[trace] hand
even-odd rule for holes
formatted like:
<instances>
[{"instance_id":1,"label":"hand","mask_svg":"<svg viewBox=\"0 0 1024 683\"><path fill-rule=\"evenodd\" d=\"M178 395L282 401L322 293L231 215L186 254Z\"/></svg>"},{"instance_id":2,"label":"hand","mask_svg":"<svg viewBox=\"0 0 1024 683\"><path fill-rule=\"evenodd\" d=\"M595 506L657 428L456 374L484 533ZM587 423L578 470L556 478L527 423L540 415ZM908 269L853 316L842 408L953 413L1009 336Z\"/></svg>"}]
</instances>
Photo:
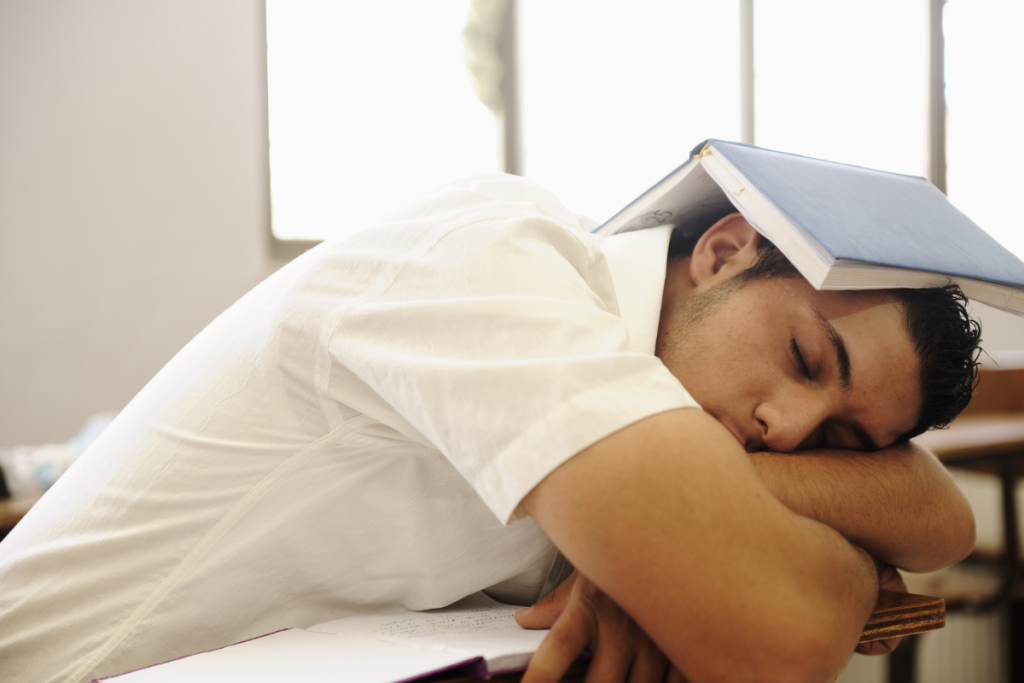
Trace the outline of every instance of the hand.
<instances>
[{"instance_id":1,"label":"hand","mask_svg":"<svg viewBox=\"0 0 1024 683\"><path fill-rule=\"evenodd\" d=\"M858 644L854 651L863 655L882 655L891 653L900 643L901 637L895 637L882 640ZM879 579L880 589L894 591L907 592L907 588L898 570L891 565L884 564Z\"/></svg>"},{"instance_id":2,"label":"hand","mask_svg":"<svg viewBox=\"0 0 1024 683\"><path fill-rule=\"evenodd\" d=\"M589 647L592 659L586 678L586 683L616 683L627 680L631 683L686 683L685 679L673 666L670 671L668 659L640 627L613 601L577 570L561 585L534 606L519 611L514 615L518 625L528 629L551 628L550 632L531 659L521 683L557 683L581 653Z\"/></svg>"}]
</instances>

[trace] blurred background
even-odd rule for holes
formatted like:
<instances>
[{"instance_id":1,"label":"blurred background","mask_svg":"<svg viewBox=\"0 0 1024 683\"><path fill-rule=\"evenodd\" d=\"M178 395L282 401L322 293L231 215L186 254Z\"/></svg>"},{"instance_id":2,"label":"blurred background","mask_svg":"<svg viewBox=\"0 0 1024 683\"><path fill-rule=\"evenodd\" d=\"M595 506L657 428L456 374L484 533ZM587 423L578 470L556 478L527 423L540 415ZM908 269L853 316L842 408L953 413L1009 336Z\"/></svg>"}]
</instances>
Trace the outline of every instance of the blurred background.
<instances>
[{"instance_id":1,"label":"blurred background","mask_svg":"<svg viewBox=\"0 0 1024 683\"><path fill-rule=\"evenodd\" d=\"M522 174L553 188L571 210L602 222L680 163L697 142L714 137L930 178L961 209L1011 250L1024 257L1024 223L1015 202L1024 183L1024 131L1021 124L1024 6L1019 0L674 0L378 0L374 2L297 0L0 0L0 447L68 441L93 414L118 410L203 326L278 266L320 240L363 228L404 199L456 177L498 169ZM1011 680L1006 615L952 617L950 627L922 641L920 680ZM976 305L990 351L1024 350L1024 320ZM885 681L884 660L856 658L840 681Z\"/></svg>"}]
</instances>

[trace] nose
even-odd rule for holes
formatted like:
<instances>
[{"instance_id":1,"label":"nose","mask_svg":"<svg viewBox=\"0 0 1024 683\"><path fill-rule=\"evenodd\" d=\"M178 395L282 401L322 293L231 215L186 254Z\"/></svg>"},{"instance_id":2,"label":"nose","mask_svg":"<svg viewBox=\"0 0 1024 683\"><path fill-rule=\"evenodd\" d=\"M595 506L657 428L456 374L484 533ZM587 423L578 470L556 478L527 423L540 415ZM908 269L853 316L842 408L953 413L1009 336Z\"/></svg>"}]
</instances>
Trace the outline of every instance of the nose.
<instances>
[{"instance_id":1,"label":"nose","mask_svg":"<svg viewBox=\"0 0 1024 683\"><path fill-rule=\"evenodd\" d=\"M806 391L793 393L760 403L754 410L755 428L767 450L782 452L791 452L803 447L815 446L820 437L820 431L829 413L827 398L816 392Z\"/></svg>"}]
</instances>

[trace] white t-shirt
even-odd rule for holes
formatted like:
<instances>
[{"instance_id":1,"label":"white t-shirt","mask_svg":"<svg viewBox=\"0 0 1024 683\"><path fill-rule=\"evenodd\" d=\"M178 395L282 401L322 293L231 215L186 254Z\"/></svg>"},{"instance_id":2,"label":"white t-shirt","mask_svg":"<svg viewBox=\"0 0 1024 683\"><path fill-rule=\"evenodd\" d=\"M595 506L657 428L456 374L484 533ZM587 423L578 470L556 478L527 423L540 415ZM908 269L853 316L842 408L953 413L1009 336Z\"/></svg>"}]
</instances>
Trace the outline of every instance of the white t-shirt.
<instances>
[{"instance_id":1,"label":"white t-shirt","mask_svg":"<svg viewBox=\"0 0 1024 683\"><path fill-rule=\"evenodd\" d=\"M507 580L535 594L555 550L536 524L515 514L520 500L551 471L580 450L635 421L659 412L697 404L653 354L669 231L660 228L605 239L582 232L573 216L547 191L525 180L494 174L445 186L354 237L322 244L269 278L216 319L163 369L0 545L0 679L7 681L78 681L116 673L288 627L299 627L359 613L438 607Z\"/></svg>"}]
</instances>

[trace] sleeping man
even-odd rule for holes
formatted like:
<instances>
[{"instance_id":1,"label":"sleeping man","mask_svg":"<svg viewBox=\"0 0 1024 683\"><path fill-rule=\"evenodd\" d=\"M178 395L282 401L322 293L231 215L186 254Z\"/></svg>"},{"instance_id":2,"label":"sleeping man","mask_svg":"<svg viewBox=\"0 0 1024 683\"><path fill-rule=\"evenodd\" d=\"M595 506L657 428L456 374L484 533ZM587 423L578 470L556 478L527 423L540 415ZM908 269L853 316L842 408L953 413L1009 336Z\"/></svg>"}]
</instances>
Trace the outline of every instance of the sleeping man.
<instances>
[{"instance_id":1,"label":"sleeping man","mask_svg":"<svg viewBox=\"0 0 1024 683\"><path fill-rule=\"evenodd\" d=\"M916 433L951 420L970 398L979 336L957 293L945 290L862 293L817 292L738 215L724 216L692 244L673 244L668 226L603 238L588 235L550 193L525 180L494 174L443 187L354 237L322 244L266 280L207 327L154 378L0 545L0 679L83 682L267 633L356 614L441 607L482 589L524 605L539 595L557 547L580 571L555 598L520 615L525 626L555 626L528 675L550 681L586 646L604 680L832 680L850 656L877 596L880 573L897 582L891 566L921 572L964 558L974 544L973 516L955 485L933 456L906 443Z\"/></svg>"}]
</instances>

